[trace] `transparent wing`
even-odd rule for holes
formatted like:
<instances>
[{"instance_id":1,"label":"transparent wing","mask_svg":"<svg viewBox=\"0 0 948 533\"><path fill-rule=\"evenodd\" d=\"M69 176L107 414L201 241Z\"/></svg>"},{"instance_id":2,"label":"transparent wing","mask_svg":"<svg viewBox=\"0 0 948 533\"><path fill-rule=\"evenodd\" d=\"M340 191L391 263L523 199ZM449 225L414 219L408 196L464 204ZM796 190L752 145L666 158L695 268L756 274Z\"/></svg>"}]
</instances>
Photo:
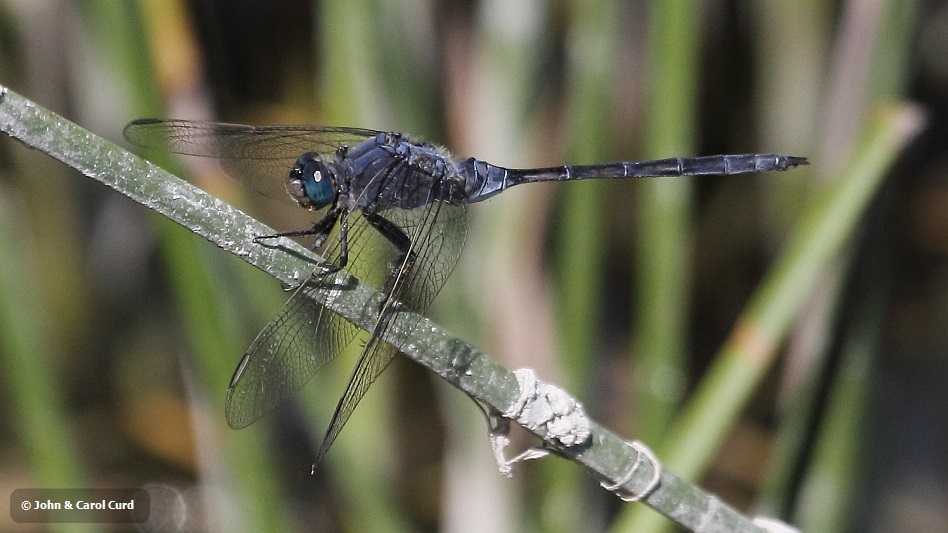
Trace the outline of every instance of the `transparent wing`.
<instances>
[{"instance_id":1,"label":"transparent wing","mask_svg":"<svg viewBox=\"0 0 948 533\"><path fill-rule=\"evenodd\" d=\"M236 181L270 198L292 201L285 189L286 176L300 155L306 152L317 152L329 159L341 145L353 147L377 135L378 131L355 128L303 126L255 126L235 124L178 120L142 119L131 122L124 128L123 135L131 143L141 147L181 154L217 158L223 171Z\"/></svg>"},{"instance_id":2,"label":"transparent wing","mask_svg":"<svg viewBox=\"0 0 948 533\"><path fill-rule=\"evenodd\" d=\"M333 284L334 276L322 277L317 270L294 293L253 342L241 360L228 388L225 409L228 424L235 429L246 427L288 398L306 384L320 367L337 357L355 337L359 329L339 315L318 303L315 298L332 299L335 293L346 289ZM385 250L380 238L360 214L350 215L348 272L373 287L383 287L388 273L378 263L385 264ZM338 230L319 251L332 264L338 264L340 244Z\"/></svg>"},{"instance_id":3,"label":"transparent wing","mask_svg":"<svg viewBox=\"0 0 948 533\"><path fill-rule=\"evenodd\" d=\"M411 240L414 257L405 275L398 278L388 266L400 256L398 250L374 230L361 213L350 214L348 271L362 281L378 288L387 287L390 292L383 305L371 337L361 354L352 378L338 405L317 458L326 452L367 390L398 351L379 339L391 324L390 308L397 302L418 313L424 312L442 287L460 255L467 225L465 207L437 202L427 208L412 211L392 210L385 213ZM358 328L317 302L315 298L320 291L324 298L333 298L332 291L346 290L333 284L333 276L323 278L317 273L298 289L254 341L242 359L228 389L225 410L227 421L235 429L246 427L291 396L308 382L319 368L336 357L355 338ZM329 257L338 257L340 243L337 233L323 252Z\"/></svg>"},{"instance_id":4,"label":"transparent wing","mask_svg":"<svg viewBox=\"0 0 948 533\"><path fill-rule=\"evenodd\" d=\"M466 206L435 202L424 208L410 211L398 209L386 211L383 215L408 235L411 242L412 251L404 275L397 275L401 265L396 265L388 282L392 293L384 302L370 340L364 348L348 386L338 404L314 463L314 468L323 458L358 404L371 385L399 351L380 339L391 325L394 306L401 305L419 314L424 313L444 284L457 262L466 235L467 223ZM402 324L408 331L415 330L417 322Z\"/></svg>"},{"instance_id":5,"label":"transparent wing","mask_svg":"<svg viewBox=\"0 0 948 533\"><path fill-rule=\"evenodd\" d=\"M227 391L225 414L229 425L235 429L246 427L301 388L321 366L333 359L349 344L359 329L313 299L318 291L338 291L343 289L331 286L325 281L314 277L298 289L256 338L240 362Z\"/></svg>"}]
</instances>

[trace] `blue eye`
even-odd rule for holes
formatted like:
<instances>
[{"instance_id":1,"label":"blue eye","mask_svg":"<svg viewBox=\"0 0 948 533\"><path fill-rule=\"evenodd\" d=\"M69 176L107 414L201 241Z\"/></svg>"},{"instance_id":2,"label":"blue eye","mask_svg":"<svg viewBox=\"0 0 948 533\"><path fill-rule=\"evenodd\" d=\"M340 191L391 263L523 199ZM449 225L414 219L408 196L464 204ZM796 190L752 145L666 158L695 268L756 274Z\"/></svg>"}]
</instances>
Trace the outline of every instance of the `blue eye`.
<instances>
[{"instance_id":1,"label":"blue eye","mask_svg":"<svg viewBox=\"0 0 948 533\"><path fill-rule=\"evenodd\" d=\"M314 208L318 208L331 204L335 196L335 189L332 177L327 166L320 161L309 161L304 165L302 175L304 192L313 204Z\"/></svg>"},{"instance_id":2,"label":"blue eye","mask_svg":"<svg viewBox=\"0 0 948 533\"><path fill-rule=\"evenodd\" d=\"M336 196L335 183L335 178L330 169L322 162L317 154L313 152L306 152L299 157L288 177L287 190L296 201L303 207L313 209L319 209L332 203Z\"/></svg>"}]
</instances>

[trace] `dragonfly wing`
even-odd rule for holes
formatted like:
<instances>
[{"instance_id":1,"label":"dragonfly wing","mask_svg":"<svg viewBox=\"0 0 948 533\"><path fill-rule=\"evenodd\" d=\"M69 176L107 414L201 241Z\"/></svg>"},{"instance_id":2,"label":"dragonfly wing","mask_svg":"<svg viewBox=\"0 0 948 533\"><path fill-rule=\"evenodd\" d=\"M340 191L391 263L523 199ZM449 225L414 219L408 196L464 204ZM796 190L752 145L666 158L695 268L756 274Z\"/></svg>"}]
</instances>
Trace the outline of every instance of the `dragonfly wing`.
<instances>
[{"instance_id":1,"label":"dragonfly wing","mask_svg":"<svg viewBox=\"0 0 948 533\"><path fill-rule=\"evenodd\" d=\"M398 352L395 348L373 335L360 356L358 363L343 395L340 399L314 461L313 468L320 463L325 455L329 450L356 407L371 385L387 366Z\"/></svg>"},{"instance_id":2,"label":"dragonfly wing","mask_svg":"<svg viewBox=\"0 0 948 533\"><path fill-rule=\"evenodd\" d=\"M241 361L228 388L225 407L226 420L232 428L239 429L249 425L302 387L321 366L333 359L352 341L359 329L314 300L318 292L325 298L332 298L327 292L344 290L330 285L331 278L321 279L315 274L296 291L253 342Z\"/></svg>"},{"instance_id":3,"label":"dragonfly wing","mask_svg":"<svg viewBox=\"0 0 948 533\"><path fill-rule=\"evenodd\" d=\"M141 119L132 122L125 127L123 134L128 141L143 148L158 149L180 154L221 158L282 159L289 157L296 158L303 152L311 151L330 155L341 146L352 146L377 135L378 131L359 128L285 125L259 126L213 122L153 119Z\"/></svg>"},{"instance_id":4,"label":"dragonfly wing","mask_svg":"<svg viewBox=\"0 0 948 533\"><path fill-rule=\"evenodd\" d=\"M177 120L141 119L128 124L123 133L128 142L141 147L181 154L216 158L224 172L236 181L264 195L277 200L293 201L285 190L285 179L300 155L306 152L318 152L325 158L332 158L338 148L344 146L354 147L379 133L373 130L353 128L306 126L254 126L238 124Z\"/></svg>"},{"instance_id":5,"label":"dragonfly wing","mask_svg":"<svg viewBox=\"0 0 948 533\"><path fill-rule=\"evenodd\" d=\"M419 314L424 313L442 287L456 264L466 235L467 221L466 207L435 201L423 209L409 210L394 209L383 212L383 216L402 230L409 238L411 250L402 264L394 265L386 284L391 291L382 304L372 336L363 350L348 386L338 404L314 462L314 468L323 458L370 386L392 360L398 350L381 339L391 325L396 307L404 307ZM409 332L418 326L420 319L412 323L400 323Z\"/></svg>"},{"instance_id":6,"label":"dragonfly wing","mask_svg":"<svg viewBox=\"0 0 948 533\"><path fill-rule=\"evenodd\" d=\"M383 212L382 216L401 229L409 238L411 243L410 260L407 272L399 282L394 293L395 300L411 310L420 314L424 313L442 288L457 263L466 237L468 225L467 205L453 205L446 202L436 201L422 209L409 210L391 209Z\"/></svg>"}]
</instances>

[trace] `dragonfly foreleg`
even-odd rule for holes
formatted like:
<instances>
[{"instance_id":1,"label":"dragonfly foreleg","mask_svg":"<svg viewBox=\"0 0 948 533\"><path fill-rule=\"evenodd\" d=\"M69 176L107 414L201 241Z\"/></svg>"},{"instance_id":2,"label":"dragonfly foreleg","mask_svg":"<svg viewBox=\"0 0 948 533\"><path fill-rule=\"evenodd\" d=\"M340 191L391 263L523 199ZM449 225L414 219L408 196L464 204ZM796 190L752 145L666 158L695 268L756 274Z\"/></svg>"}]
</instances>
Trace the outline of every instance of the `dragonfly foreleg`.
<instances>
[{"instance_id":1,"label":"dragonfly foreleg","mask_svg":"<svg viewBox=\"0 0 948 533\"><path fill-rule=\"evenodd\" d=\"M337 272L346 266L348 261L347 224L347 213L343 214L343 207L336 206L330 209L323 218L318 221L310 228L306 229L254 237L253 242L257 243L282 237L302 237L315 235L315 239L309 249L316 251L323 245L342 214L342 220L340 231L340 249L338 265L331 265L319 274L328 275Z\"/></svg>"}]
</instances>

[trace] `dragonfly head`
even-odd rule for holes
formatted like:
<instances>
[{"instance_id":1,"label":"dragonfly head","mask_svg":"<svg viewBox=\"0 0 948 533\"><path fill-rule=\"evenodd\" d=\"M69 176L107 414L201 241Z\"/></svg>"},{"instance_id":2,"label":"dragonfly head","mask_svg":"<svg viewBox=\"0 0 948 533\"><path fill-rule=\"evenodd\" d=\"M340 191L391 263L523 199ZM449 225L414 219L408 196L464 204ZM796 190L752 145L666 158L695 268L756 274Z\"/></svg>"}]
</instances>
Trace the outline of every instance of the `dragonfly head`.
<instances>
[{"instance_id":1,"label":"dragonfly head","mask_svg":"<svg viewBox=\"0 0 948 533\"><path fill-rule=\"evenodd\" d=\"M336 197L335 176L316 152L306 152L301 155L288 175L286 187L288 192L302 207L315 210L320 209L332 203Z\"/></svg>"}]
</instances>

